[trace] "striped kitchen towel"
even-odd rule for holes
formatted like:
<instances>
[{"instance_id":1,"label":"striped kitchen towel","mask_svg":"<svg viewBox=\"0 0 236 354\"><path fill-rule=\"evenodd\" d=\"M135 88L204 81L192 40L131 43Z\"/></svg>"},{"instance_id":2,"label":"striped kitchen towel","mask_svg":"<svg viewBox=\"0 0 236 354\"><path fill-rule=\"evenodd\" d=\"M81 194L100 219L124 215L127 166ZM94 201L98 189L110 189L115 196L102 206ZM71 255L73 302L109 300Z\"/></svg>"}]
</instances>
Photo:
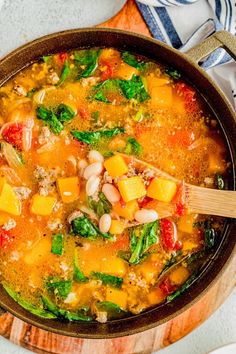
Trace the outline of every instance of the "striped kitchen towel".
<instances>
[{"instance_id":1,"label":"striped kitchen towel","mask_svg":"<svg viewBox=\"0 0 236 354\"><path fill-rule=\"evenodd\" d=\"M138 7L152 34L156 38L182 51L185 51L200 42L211 34L218 30L225 29L236 35L236 0L137 0ZM218 49L213 53L202 63L202 67L208 69L220 64L230 61L230 56L222 49Z\"/></svg>"}]
</instances>

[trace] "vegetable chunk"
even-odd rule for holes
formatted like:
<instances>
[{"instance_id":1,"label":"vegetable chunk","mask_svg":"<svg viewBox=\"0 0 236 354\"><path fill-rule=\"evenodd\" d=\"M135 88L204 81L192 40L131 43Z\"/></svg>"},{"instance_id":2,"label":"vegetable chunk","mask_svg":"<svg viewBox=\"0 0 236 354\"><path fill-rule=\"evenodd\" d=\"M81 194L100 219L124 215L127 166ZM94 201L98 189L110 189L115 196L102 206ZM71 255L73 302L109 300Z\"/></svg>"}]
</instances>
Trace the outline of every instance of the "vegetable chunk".
<instances>
[{"instance_id":1,"label":"vegetable chunk","mask_svg":"<svg viewBox=\"0 0 236 354\"><path fill-rule=\"evenodd\" d=\"M10 185L6 183L5 179L1 179L0 182L0 210L16 216L21 214L21 204L16 195L14 191Z\"/></svg>"},{"instance_id":2,"label":"vegetable chunk","mask_svg":"<svg viewBox=\"0 0 236 354\"><path fill-rule=\"evenodd\" d=\"M122 180L118 181L118 187L122 197L126 203L132 200L140 198L146 195L146 190L143 182L141 178L137 176L136 177L132 177Z\"/></svg>"},{"instance_id":3,"label":"vegetable chunk","mask_svg":"<svg viewBox=\"0 0 236 354\"><path fill-rule=\"evenodd\" d=\"M31 209L31 213L38 215L45 216L47 216L51 214L57 200L55 197L49 196L42 196L38 194L35 194L32 199Z\"/></svg>"},{"instance_id":4,"label":"vegetable chunk","mask_svg":"<svg viewBox=\"0 0 236 354\"><path fill-rule=\"evenodd\" d=\"M79 179L78 177L69 177L67 178L58 178L57 183L61 198L64 203L70 203L78 199L79 197L80 190Z\"/></svg>"},{"instance_id":5,"label":"vegetable chunk","mask_svg":"<svg viewBox=\"0 0 236 354\"><path fill-rule=\"evenodd\" d=\"M118 305L123 309L125 309L127 306L127 297L128 297L126 292L118 289L110 288L112 287L107 287L106 292L106 301L108 301L114 303Z\"/></svg>"},{"instance_id":6,"label":"vegetable chunk","mask_svg":"<svg viewBox=\"0 0 236 354\"><path fill-rule=\"evenodd\" d=\"M135 212L139 209L138 204L136 200L134 200L129 202L124 205L121 205L120 202L115 203L113 206L113 208L114 212L118 214L118 216L122 217L130 221L134 220L134 216ZM110 232L112 233L111 229Z\"/></svg>"},{"instance_id":7,"label":"vegetable chunk","mask_svg":"<svg viewBox=\"0 0 236 354\"><path fill-rule=\"evenodd\" d=\"M177 188L176 183L172 181L164 179L165 178L154 178L150 184L147 191L147 196L151 198L156 199L163 202L171 202L176 192Z\"/></svg>"},{"instance_id":8,"label":"vegetable chunk","mask_svg":"<svg viewBox=\"0 0 236 354\"><path fill-rule=\"evenodd\" d=\"M108 172L110 176L115 177L119 177L127 173L128 171L128 167L126 163L123 158L119 155L115 155L106 160L104 163L105 168Z\"/></svg>"},{"instance_id":9,"label":"vegetable chunk","mask_svg":"<svg viewBox=\"0 0 236 354\"><path fill-rule=\"evenodd\" d=\"M125 228L125 223L120 220L112 220L111 225L109 231L110 233L114 235L118 234L122 234Z\"/></svg>"}]
</instances>

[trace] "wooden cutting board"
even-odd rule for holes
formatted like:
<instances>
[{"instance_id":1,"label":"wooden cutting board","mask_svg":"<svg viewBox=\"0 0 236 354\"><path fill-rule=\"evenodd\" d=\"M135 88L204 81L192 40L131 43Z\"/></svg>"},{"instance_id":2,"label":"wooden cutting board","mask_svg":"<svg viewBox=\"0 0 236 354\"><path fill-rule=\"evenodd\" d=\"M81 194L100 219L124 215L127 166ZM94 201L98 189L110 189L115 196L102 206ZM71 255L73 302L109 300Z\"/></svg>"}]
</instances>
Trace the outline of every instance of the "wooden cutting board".
<instances>
[{"instance_id":1,"label":"wooden cutting board","mask_svg":"<svg viewBox=\"0 0 236 354\"><path fill-rule=\"evenodd\" d=\"M150 353L173 343L187 334L207 319L224 301L233 289L235 283L236 255L229 263L227 268L223 274L205 296L188 310L172 320L156 328L134 335L120 338L105 340L77 339L51 333L30 325L20 320L8 313L3 314L0 318L0 334L15 343L37 353L74 354L121 354ZM99 27L111 27L129 30L151 36L147 27L133 0L128 0L123 9L113 18Z\"/></svg>"}]
</instances>

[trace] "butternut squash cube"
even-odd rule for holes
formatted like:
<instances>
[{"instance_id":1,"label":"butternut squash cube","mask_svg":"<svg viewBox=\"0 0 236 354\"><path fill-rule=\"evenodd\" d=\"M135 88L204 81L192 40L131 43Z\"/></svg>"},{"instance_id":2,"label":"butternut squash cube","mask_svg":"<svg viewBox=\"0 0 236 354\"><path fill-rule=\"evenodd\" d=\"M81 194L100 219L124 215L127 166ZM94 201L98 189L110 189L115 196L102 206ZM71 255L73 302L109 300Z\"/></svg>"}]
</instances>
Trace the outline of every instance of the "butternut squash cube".
<instances>
[{"instance_id":1,"label":"butternut squash cube","mask_svg":"<svg viewBox=\"0 0 236 354\"><path fill-rule=\"evenodd\" d=\"M57 183L61 198L64 203L70 203L76 201L79 197L80 190L79 179L78 177L70 177L66 178L59 178L57 179Z\"/></svg>"},{"instance_id":2,"label":"butternut squash cube","mask_svg":"<svg viewBox=\"0 0 236 354\"><path fill-rule=\"evenodd\" d=\"M109 158L104 162L104 166L110 176L115 177L119 177L127 173L128 171L128 167L122 156L118 155L116 155Z\"/></svg>"},{"instance_id":3,"label":"butternut squash cube","mask_svg":"<svg viewBox=\"0 0 236 354\"><path fill-rule=\"evenodd\" d=\"M190 274L187 268L183 266L181 266L173 270L169 276L170 281L177 285L181 285L182 284L186 281Z\"/></svg>"},{"instance_id":4,"label":"butternut squash cube","mask_svg":"<svg viewBox=\"0 0 236 354\"><path fill-rule=\"evenodd\" d=\"M57 200L55 197L49 196L42 196L38 194L35 194L32 199L31 208L31 213L38 215L45 216L47 216L51 214L53 210L53 208Z\"/></svg>"},{"instance_id":5,"label":"butternut squash cube","mask_svg":"<svg viewBox=\"0 0 236 354\"><path fill-rule=\"evenodd\" d=\"M147 298L149 302L150 305L152 306L160 303L165 299L165 295L160 288L158 288L148 293Z\"/></svg>"},{"instance_id":6,"label":"butternut squash cube","mask_svg":"<svg viewBox=\"0 0 236 354\"><path fill-rule=\"evenodd\" d=\"M118 202L113 205L113 210L117 215L126 219L130 221L134 220L134 216L135 212L139 209L138 204L136 200L134 200L127 203L123 206Z\"/></svg>"},{"instance_id":7,"label":"butternut squash cube","mask_svg":"<svg viewBox=\"0 0 236 354\"><path fill-rule=\"evenodd\" d=\"M126 292L122 290L116 289L109 287L107 287L106 292L106 301L108 301L116 304L123 309L126 309L127 305L127 294Z\"/></svg>"},{"instance_id":8,"label":"butternut squash cube","mask_svg":"<svg viewBox=\"0 0 236 354\"><path fill-rule=\"evenodd\" d=\"M5 186L6 181L7 180L3 177L1 177L0 180L0 195L1 195L4 184Z\"/></svg>"},{"instance_id":9,"label":"butternut squash cube","mask_svg":"<svg viewBox=\"0 0 236 354\"><path fill-rule=\"evenodd\" d=\"M132 200L140 198L146 195L146 190L145 186L141 177L137 176L136 177L132 177L128 178L118 181L118 188L123 199L126 202L132 201Z\"/></svg>"},{"instance_id":10,"label":"butternut squash cube","mask_svg":"<svg viewBox=\"0 0 236 354\"><path fill-rule=\"evenodd\" d=\"M16 216L21 214L21 204L14 191L12 187L8 184L6 182L4 179L2 179L0 185L1 190L0 197L0 210L2 211Z\"/></svg>"},{"instance_id":11,"label":"butternut squash cube","mask_svg":"<svg viewBox=\"0 0 236 354\"><path fill-rule=\"evenodd\" d=\"M150 104L155 107L167 108L171 107L173 101L172 92L172 88L168 86L154 86L149 92L149 93L151 97Z\"/></svg>"},{"instance_id":12,"label":"butternut squash cube","mask_svg":"<svg viewBox=\"0 0 236 354\"><path fill-rule=\"evenodd\" d=\"M193 232L193 225L196 219L197 215L198 214L186 214L188 215L181 216L179 219L178 223L178 227L179 231L190 234L194 233Z\"/></svg>"},{"instance_id":13,"label":"butternut squash cube","mask_svg":"<svg viewBox=\"0 0 236 354\"><path fill-rule=\"evenodd\" d=\"M176 183L172 181L162 178L154 178L151 182L147 190L147 196L151 198L156 199L163 202L171 202L176 192L177 188Z\"/></svg>"},{"instance_id":14,"label":"butternut squash cube","mask_svg":"<svg viewBox=\"0 0 236 354\"><path fill-rule=\"evenodd\" d=\"M112 220L111 225L109 230L109 234L110 233L114 235L118 234L122 234L125 228L125 225L123 221L119 220Z\"/></svg>"},{"instance_id":15,"label":"butternut squash cube","mask_svg":"<svg viewBox=\"0 0 236 354\"><path fill-rule=\"evenodd\" d=\"M124 276L126 272L126 262L120 258L115 256L108 257L106 257L101 259L100 270L100 272L106 273L117 276Z\"/></svg>"},{"instance_id":16,"label":"butternut squash cube","mask_svg":"<svg viewBox=\"0 0 236 354\"><path fill-rule=\"evenodd\" d=\"M117 76L122 79L126 80L130 80L131 79L133 75L139 75L139 71L135 68L125 63L121 63L116 73L116 77Z\"/></svg>"}]
</instances>

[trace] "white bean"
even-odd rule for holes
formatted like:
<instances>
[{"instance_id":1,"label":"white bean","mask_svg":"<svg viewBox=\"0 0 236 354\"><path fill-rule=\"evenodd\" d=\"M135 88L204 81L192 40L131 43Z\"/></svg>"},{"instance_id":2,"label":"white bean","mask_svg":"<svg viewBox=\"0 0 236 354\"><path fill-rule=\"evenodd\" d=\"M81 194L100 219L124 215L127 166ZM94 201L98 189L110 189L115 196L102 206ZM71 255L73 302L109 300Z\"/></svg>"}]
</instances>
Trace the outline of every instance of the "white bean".
<instances>
[{"instance_id":1,"label":"white bean","mask_svg":"<svg viewBox=\"0 0 236 354\"><path fill-rule=\"evenodd\" d=\"M156 221L158 219L158 215L156 211L151 209L141 209L137 211L136 211L134 216L136 221L137 221L142 224Z\"/></svg>"},{"instance_id":2,"label":"white bean","mask_svg":"<svg viewBox=\"0 0 236 354\"><path fill-rule=\"evenodd\" d=\"M89 151L88 155L88 159L90 163L99 162L103 163L104 159L104 158L101 154L101 153L95 150L90 150L92 151Z\"/></svg>"},{"instance_id":3,"label":"white bean","mask_svg":"<svg viewBox=\"0 0 236 354\"><path fill-rule=\"evenodd\" d=\"M102 188L102 191L107 199L110 203L115 203L119 201L121 197L119 192L118 189L111 184L107 183L105 183Z\"/></svg>"},{"instance_id":4,"label":"white bean","mask_svg":"<svg viewBox=\"0 0 236 354\"><path fill-rule=\"evenodd\" d=\"M89 165L85 168L83 176L84 176L84 178L88 180L92 175L98 176L99 175L100 175L103 169L103 166L101 162L95 162Z\"/></svg>"},{"instance_id":5,"label":"white bean","mask_svg":"<svg viewBox=\"0 0 236 354\"><path fill-rule=\"evenodd\" d=\"M109 231L111 224L111 216L109 214L106 214L102 215L99 221L99 228L101 232L106 233Z\"/></svg>"},{"instance_id":6,"label":"white bean","mask_svg":"<svg viewBox=\"0 0 236 354\"><path fill-rule=\"evenodd\" d=\"M81 159L80 161L79 159L78 166L80 176L83 176L85 168L88 166L88 162L84 159Z\"/></svg>"},{"instance_id":7,"label":"white bean","mask_svg":"<svg viewBox=\"0 0 236 354\"><path fill-rule=\"evenodd\" d=\"M86 194L89 196L91 196L95 194L98 189L100 182L100 178L98 176L92 175L88 180L86 184Z\"/></svg>"}]
</instances>

